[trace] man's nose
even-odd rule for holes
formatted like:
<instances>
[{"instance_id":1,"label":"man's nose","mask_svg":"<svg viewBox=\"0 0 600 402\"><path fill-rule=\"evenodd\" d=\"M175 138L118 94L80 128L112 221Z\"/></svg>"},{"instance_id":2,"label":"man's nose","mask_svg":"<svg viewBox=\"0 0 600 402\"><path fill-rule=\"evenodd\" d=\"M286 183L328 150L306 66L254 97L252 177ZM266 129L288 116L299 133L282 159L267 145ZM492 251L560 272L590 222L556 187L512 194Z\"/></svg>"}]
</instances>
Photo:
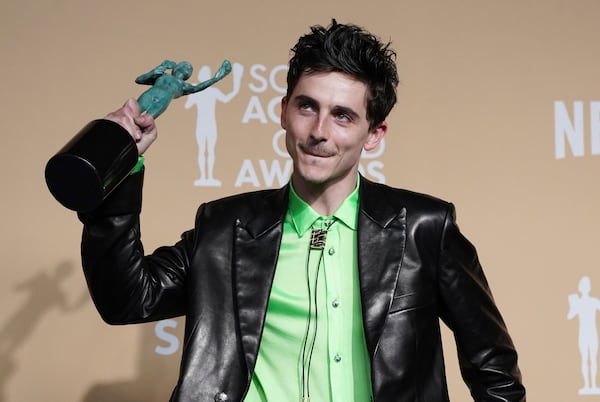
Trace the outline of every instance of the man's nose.
<instances>
[{"instance_id":1,"label":"man's nose","mask_svg":"<svg viewBox=\"0 0 600 402\"><path fill-rule=\"evenodd\" d=\"M313 126L311 130L311 136L316 140L320 141L324 141L328 139L326 123L326 118L320 115L315 118Z\"/></svg>"}]
</instances>

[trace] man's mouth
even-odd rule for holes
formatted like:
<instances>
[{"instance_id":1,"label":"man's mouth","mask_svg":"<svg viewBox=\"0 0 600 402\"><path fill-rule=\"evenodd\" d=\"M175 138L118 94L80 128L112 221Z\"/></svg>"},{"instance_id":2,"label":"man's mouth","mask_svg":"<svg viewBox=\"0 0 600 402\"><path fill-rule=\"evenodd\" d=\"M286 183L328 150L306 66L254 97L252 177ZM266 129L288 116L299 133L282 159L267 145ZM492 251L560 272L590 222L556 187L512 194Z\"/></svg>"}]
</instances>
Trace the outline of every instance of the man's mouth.
<instances>
[{"instance_id":1,"label":"man's mouth","mask_svg":"<svg viewBox=\"0 0 600 402\"><path fill-rule=\"evenodd\" d=\"M325 158L333 156L335 153L329 150L320 148L318 147L302 146L301 144L300 148L302 152L308 155L321 158Z\"/></svg>"}]
</instances>

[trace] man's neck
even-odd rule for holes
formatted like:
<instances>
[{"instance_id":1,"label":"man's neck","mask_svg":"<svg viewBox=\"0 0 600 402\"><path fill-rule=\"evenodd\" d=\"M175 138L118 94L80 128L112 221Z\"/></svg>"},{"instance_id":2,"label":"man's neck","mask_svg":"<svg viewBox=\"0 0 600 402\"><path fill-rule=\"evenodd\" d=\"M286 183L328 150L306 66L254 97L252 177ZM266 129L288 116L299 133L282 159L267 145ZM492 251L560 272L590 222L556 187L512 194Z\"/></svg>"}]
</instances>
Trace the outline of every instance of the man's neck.
<instances>
[{"instance_id":1,"label":"man's neck","mask_svg":"<svg viewBox=\"0 0 600 402\"><path fill-rule=\"evenodd\" d=\"M310 183L292 176L292 180L295 190L299 197L312 207L320 216L331 216L339 207L346 198L355 190L357 181L355 175L350 181L348 177L334 183Z\"/></svg>"}]
</instances>

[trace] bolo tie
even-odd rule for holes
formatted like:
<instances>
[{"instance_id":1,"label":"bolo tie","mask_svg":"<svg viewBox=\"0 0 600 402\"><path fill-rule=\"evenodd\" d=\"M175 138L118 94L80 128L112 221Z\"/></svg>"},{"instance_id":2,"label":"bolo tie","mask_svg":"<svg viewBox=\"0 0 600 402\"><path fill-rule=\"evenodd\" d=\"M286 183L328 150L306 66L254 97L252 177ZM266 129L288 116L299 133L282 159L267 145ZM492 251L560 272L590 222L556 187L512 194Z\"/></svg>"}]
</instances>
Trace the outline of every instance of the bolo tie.
<instances>
[{"instance_id":1,"label":"bolo tie","mask_svg":"<svg viewBox=\"0 0 600 402\"><path fill-rule=\"evenodd\" d=\"M319 278L320 269L324 258L324 250L328 231L336 220L325 221L325 229L312 229L309 246L309 251L307 256L305 269L307 290L309 302L306 329L303 340L302 351L302 370L301 374L302 388L302 402L310 402L310 372L313 353L316 342L318 317L317 298L317 286ZM312 252L317 251L318 259L314 280L314 293L311 289L310 266L311 255L316 254ZM314 324L312 323L311 314L314 307Z\"/></svg>"}]
</instances>

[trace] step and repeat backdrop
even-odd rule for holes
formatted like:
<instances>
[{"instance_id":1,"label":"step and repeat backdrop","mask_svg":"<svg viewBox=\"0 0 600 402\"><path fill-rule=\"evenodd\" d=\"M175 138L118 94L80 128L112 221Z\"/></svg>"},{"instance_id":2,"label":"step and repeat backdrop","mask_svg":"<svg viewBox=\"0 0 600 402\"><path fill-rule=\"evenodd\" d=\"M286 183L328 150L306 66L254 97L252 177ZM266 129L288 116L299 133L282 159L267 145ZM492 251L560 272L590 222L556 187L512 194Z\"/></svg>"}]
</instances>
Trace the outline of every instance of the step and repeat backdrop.
<instances>
[{"instance_id":1,"label":"step and repeat backdrop","mask_svg":"<svg viewBox=\"0 0 600 402\"><path fill-rule=\"evenodd\" d=\"M399 102L389 118L389 131L382 146L362 158L361 172L372 180L435 195L456 203L460 227L477 247L492 288L520 354L520 364L531 401L600 402L596 372L598 336L596 319L600 309L600 188L600 2L590 0L474 1L306 1L297 3L268 0L256 2L141 1L5 0L0 15L0 52L2 59L0 110L2 201L0 232L0 401L153 402L167 401L177 376L184 322L181 318L134 326L110 326L102 322L89 297L80 266L79 247L81 226L73 212L62 207L49 193L44 180L45 162L89 121L103 116L146 89L133 80L167 59L190 62L195 68L189 83L197 83L212 75L224 59L230 59L234 69L228 77L204 92L175 100L158 120L159 138L147 154L142 233L147 251L177 241L181 232L191 227L198 203L230 194L285 185L291 170L279 120L280 100L284 93L289 49L313 24L327 25L331 19L363 25L385 41L391 40L399 58ZM444 333L448 378L453 401L469 401L468 391L461 381L450 331Z\"/></svg>"}]
</instances>

